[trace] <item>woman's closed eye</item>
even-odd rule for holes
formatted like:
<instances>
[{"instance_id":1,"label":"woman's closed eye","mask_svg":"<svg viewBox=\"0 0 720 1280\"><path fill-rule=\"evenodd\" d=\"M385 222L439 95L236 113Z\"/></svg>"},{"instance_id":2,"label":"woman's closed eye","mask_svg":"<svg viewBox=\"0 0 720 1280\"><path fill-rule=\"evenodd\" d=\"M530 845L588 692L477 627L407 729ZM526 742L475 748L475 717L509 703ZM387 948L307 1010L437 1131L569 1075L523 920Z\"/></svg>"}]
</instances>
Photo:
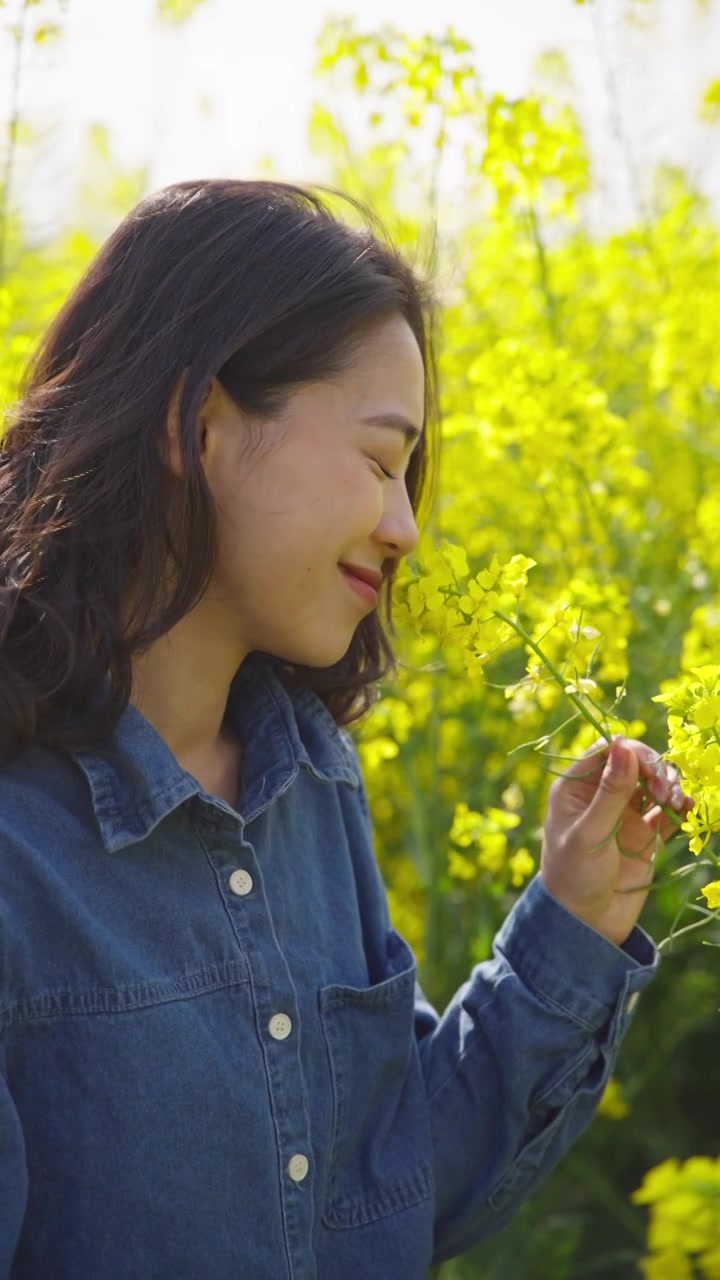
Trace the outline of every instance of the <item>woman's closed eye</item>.
<instances>
[{"instance_id":1,"label":"woman's closed eye","mask_svg":"<svg viewBox=\"0 0 720 1280\"><path fill-rule=\"evenodd\" d=\"M374 458L370 460L379 468L383 475L385 477L392 480L396 480L400 478L399 477L387 471L378 460Z\"/></svg>"}]
</instances>

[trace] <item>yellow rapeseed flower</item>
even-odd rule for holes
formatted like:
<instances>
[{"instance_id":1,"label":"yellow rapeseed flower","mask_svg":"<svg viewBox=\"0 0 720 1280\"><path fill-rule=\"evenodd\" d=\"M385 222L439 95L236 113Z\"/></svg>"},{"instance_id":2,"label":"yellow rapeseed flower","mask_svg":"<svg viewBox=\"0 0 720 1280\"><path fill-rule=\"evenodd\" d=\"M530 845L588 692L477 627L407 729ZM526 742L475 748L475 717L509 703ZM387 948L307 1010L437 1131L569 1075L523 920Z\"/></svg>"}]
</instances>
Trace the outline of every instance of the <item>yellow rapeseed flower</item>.
<instances>
[{"instance_id":1,"label":"yellow rapeseed flower","mask_svg":"<svg viewBox=\"0 0 720 1280\"><path fill-rule=\"evenodd\" d=\"M701 889L701 892L706 899L707 905L712 909L720 909L720 879L710 883Z\"/></svg>"}]
</instances>

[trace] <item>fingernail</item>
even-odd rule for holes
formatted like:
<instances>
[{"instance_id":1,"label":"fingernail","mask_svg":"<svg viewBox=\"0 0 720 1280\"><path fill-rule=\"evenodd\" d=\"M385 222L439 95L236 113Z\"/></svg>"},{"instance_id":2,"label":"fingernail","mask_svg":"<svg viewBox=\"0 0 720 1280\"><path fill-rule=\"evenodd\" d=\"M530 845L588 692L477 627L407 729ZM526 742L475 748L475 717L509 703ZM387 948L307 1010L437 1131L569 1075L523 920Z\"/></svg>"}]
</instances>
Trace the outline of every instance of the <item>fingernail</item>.
<instances>
[{"instance_id":1,"label":"fingernail","mask_svg":"<svg viewBox=\"0 0 720 1280\"><path fill-rule=\"evenodd\" d=\"M683 807L684 798L684 794L680 785L676 784L670 790L668 799L670 804L673 808L680 809Z\"/></svg>"},{"instance_id":2,"label":"fingernail","mask_svg":"<svg viewBox=\"0 0 720 1280\"><path fill-rule=\"evenodd\" d=\"M663 804L668 798L670 791L670 784L668 778L662 775L654 775L648 779L648 786L655 799Z\"/></svg>"},{"instance_id":3,"label":"fingernail","mask_svg":"<svg viewBox=\"0 0 720 1280\"><path fill-rule=\"evenodd\" d=\"M629 764L630 752L622 735L613 739L609 755L610 772L621 775L625 773Z\"/></svg>"}]
</instances>

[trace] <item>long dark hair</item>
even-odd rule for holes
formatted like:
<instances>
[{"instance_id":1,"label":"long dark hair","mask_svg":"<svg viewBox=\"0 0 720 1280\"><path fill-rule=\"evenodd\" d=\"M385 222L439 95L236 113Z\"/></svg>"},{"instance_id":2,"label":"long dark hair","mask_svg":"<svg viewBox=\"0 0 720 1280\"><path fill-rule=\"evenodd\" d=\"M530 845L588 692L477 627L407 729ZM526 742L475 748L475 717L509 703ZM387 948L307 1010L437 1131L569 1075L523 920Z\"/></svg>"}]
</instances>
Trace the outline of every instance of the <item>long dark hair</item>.
<instances>
[{"instance_id":1,"label":"long dark hair","mask_svg":"<svg viewBox=\"0 0 720 1280\"><path fill-rule=\"evenodd\" d=\"M418 342L426 372L426 430L407 471L407 487L419 524L424 500L432 507L438 444L434 333L437 313L431 286L397 250L366 206L343 196L363 216L360 230L340 218L316 192L288 183L218 179L177 182L144 198L110 236L45 335L32 361L0 449L0 763L17 757L34 741L66 751L102 746L131 696L131 658L169 630L197 604L209 582L216 550L214 505L198 455L195 425L210 379L215 375L240 408L262 419L278 412L294 387L342 371L366 328L393 312L405 316ZM376 697L372 686L398 665L377 610L362 620L342 661L323 669L277 663L284 679L313 687L340 726L360 717ZM180 484L164 463L167 412L179 384L178 429L185 476ZM384 588L387 625L392 636L391 575ZM132 621L123 613L132 591Z\"/></svg>"}]
</instances>

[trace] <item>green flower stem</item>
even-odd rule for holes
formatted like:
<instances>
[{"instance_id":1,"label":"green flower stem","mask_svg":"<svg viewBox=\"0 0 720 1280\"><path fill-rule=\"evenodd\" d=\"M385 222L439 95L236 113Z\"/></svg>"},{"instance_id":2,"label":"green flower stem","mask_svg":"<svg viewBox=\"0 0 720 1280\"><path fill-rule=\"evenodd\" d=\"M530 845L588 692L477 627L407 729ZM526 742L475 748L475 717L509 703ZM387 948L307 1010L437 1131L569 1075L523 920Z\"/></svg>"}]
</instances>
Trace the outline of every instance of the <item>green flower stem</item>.
<instances>
[{"instance_id":1,"label":"green flower stem","mask_svg":"<svg viewBox=\"0 0 720 1280\"><path fill-rule=\"evenodd\" d=\"M598 732L608 743L612 743L612 736L574 693L566 691L566 681L553 663L534 640L530 637L521 624L500 610L495 611L495 616L504 621L514 629L517 633L535 652L553 676L570 701L574 703L585 718L595 727Z\"/></svg>"},{"instance_id":2,"label":"green flower stem","mask_svg":"<svg viewBox=\"0 0 720 1280\"><path fill-rule=\"evenodd\" d=\"M592 724L600 735L611 745L612 736L575 693L567 691L565 679L551 660L530 636L519 621L511 617L503 611L495 610L494 615L512 627L516 632L535 652L557 682L570 701L576 706L587 721ZM679 815L667 805L661 803L660 808L679 825L685 820ZM654 801L658 803L650 791L645 779L641 777L638 782L647 795Z\"/></svg>"},{"instance_id":3,"label":"green flower stem","mask_svg":"<svg viewBox=\"0 0 720 1280\"><path fill-rule=\"evenodd\" d=\"M657 944L658 951L661 951L675 940L683 935L700 928L704 927L720 918L720 911L715 911L710 915L705 917L701 920L669 934L668 937Z\"/></svg>"}]
</instances>

